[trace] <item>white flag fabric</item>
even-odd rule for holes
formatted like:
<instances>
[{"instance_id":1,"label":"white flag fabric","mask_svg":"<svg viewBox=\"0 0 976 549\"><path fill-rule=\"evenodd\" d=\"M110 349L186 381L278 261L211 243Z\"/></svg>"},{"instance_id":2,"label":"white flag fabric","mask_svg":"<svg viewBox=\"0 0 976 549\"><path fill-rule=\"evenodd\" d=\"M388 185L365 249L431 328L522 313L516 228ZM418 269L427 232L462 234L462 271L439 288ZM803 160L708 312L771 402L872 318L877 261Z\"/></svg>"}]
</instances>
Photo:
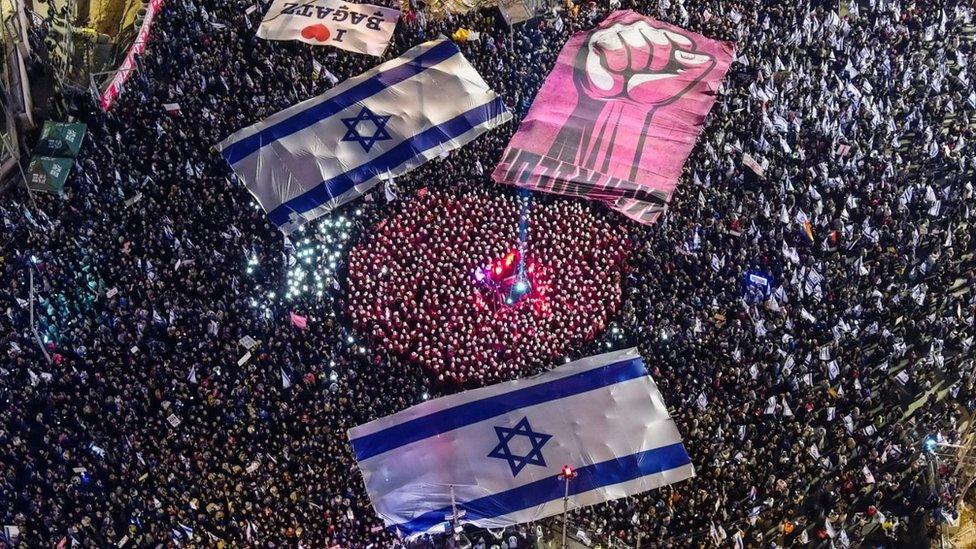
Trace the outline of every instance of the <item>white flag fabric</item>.
<instances>
[{"instance_id":1,"label":"white flag fabric","mask_svg":"<svg viewBox=\"0 0 976 549\"><path fill-rule=\"evenodd\" d=\"M575 468L577 476L569 481L570 508L578 508L640 493L695 476L694 468L657 387L635 348L581 359L535 377L499 384L432 400L349 430L349 438L374 508L383 521L407 538L444 531L452 510L451 485L462 522L490 529L538 520L562 512L565 481L558 476L564 464Z\"/></svg>"},{"instance_id":2,"label":"white flag fabric","mask_svg":"<svg viewBox=\"0 0 976 549\"><path fill-rule=\"evenodd\" d=\"M367 192L384 177L398 177L448 151L461 147L485 132L511 119L512 114L450 40L440 39L419 45L404 54L354 78L342 82L324 94L288 108L225 139L216 146L278 228L288 235L300 226Z\"/></svg>"},{"instance_id":3,"label":"white flag fabric","mask_svg":"<svg viewBox=\"0 0 976 549\"><path fill-rule=\"evenodd\" d=\"M297 1L275 0L268 10L257 32L257 36L269 40L295 40L314 45L326 45L349 51L377 56L381 56L387 47L400 15L400 11L394 9L367 4L356 4L333 0L305 0Z\"/></svg>"}]
</instances>

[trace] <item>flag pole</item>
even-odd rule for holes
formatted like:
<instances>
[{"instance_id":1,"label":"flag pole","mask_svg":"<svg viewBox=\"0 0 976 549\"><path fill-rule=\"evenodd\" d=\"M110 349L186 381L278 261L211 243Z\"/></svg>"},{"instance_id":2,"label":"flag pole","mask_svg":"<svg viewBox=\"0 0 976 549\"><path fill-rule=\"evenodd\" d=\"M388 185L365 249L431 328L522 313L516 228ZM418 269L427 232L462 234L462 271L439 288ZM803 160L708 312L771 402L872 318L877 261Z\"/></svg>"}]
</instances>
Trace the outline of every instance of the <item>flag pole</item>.
<instances>
[{"instance_id":1,"label":"flag pole","mask_svg":"<svg viewBox=\"0 0 976 549\"><path fill-rule=\"evenodd\" d=\"M32 259L31 264L28 268L29 276L30 292L29 296L30 302L29 301L30 328L34 336L36 342L49 365L52 364L52 360L39 335L35 322L34 306L35 300L34 269L36 269L36 265Z\"/></svg>"},{"instance_id":2,"label":"flag pole","mask_svg":"<svg viewBox=\"0 0 976 549\"><path fill-rule=\"evenodd\" d=\"M563 510L563 520L561 538L561 549L566 549L567 545L566 541L567 535L568 508L569 490L569 477L565 476L565 490Z\"/></svg>"},{"instance_id":3,"label":"flag pole","mask_svg":"<svg viewBox=\"0 0 976 549\"><path fill-rule=\"evenodd\" d=\"M458 531L458 516L455 495L455 487L452 483L450 486L451 499L452 517L452 528L455 541L459 541L460 537Z\"/></svg>"},{"instance_id":4,"label":"flag pole","mask_svg":"<svg viewBox=\"0 0 976 549\"><path fill-rule=\"evenodd\" d=\"M570 480L576 477L577 473L569 465L565 465L562 470L559 476L565 481L565 487L563 503L563 519L560 549L567 549L567 534L568 516L569 494L569 488Z\"/></svg>"}]
</instances>

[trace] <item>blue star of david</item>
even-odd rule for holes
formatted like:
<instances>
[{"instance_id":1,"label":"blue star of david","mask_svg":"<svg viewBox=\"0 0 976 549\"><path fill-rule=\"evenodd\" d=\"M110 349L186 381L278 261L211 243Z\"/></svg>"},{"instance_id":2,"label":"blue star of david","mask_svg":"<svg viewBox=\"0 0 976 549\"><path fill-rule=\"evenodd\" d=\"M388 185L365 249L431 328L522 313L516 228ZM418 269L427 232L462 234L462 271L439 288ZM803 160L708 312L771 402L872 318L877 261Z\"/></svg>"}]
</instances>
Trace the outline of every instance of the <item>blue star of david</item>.
<instances>
[{"instance_id":1,"label":"blue star of david","mask_svg":"<svg viewBox=\"0 0 976 549\"><path fill-rule=\"evenodd\" d=\"M365 152L369 152L374 144L378 141L382 141L391 139L390 135L387 131L385 127L391 116L381 116L377 115L367 108L363 107L360 111L358 115L347 118L341 118L342 123L347 127L347 131L341 141L354 141L359 143L363 148ZM375 129L372 135L363 135L359 132L358 127L361 122L371 122Z\"/></svg>"},{"instance_id":2,"label":"blue star of david","mask_svg":"<svg viewBox=\"0 0 976 549\"><path fill-rule=\"evenodd\" d=\"M518 475L521 470L528 464L546 467L546 463L541 452L543 446L551 439L552 435L534 432L529 423L527 417L523 417L513 428L494 426L495 431L500 443L492 450L488 457L503 459L507 461L512 471L513 477ZM523 436L528 438L532 447L530 451L524 456L513 455L509 447L509 443L515 436Z\"/></svg>"}]
</instances>

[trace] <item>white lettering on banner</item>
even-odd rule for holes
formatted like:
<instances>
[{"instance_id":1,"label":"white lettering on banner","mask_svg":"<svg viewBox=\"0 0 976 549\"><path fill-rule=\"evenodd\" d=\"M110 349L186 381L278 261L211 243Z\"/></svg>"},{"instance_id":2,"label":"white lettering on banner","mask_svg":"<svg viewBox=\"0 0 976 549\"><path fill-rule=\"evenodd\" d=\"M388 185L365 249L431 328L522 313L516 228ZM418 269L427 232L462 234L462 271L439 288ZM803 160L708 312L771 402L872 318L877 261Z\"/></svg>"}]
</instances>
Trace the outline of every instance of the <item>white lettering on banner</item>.
<instances>
[{"instance_id":1,"label":"white lettering on banner","mask_svg":"<svg viewBox=\"0 0 976 549\"><path fill-rule=\"evenodd\" d=\"M332 0L314 0L303 2L290 2L283 0L276 0L268 10L257 32L257 36L269 40L297 40L313 45L328 45L341 49L380 57L387 47L400 15L398 10L366 4L355 4Z\"/></svg>"},{"instance_id":2,"label":"white lettering on banner","mask_svg":"<svg viewBox=\"0 0 976 549\"><path fill-rule=\"evenodd\" d=\"M126 82L136 68L135 56L142 53L146 47L154 18L162 8L164 0L151 0L146 6L146 13L142 24L134 42L112 80L100 97L100 105L103 111L107 112L121 93Z\"/></svg>"}]
</instances>

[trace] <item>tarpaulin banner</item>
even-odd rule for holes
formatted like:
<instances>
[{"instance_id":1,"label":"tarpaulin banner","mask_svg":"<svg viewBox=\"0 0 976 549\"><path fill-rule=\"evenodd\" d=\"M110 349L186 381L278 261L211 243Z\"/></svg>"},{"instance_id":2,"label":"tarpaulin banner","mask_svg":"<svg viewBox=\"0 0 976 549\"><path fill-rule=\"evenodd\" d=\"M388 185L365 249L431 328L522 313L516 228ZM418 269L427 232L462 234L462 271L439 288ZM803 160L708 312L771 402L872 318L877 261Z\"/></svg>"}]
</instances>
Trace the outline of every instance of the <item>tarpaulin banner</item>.
<instances>
[{"instance_id":1,"label":"tarpaulin banner","mask_svg":"<svg viewBox=\"0 0 976 549\"><path fill-rule=\"evenodd\" d=\"M451 41L442 39L421 44L402 55L352 79L346 80L324 94L298 104L233 134L216 146L268 214L271 221L286 234L368 191L383 178L399 176L466 143L512 118L500 97L492 90Z\"/></svg>"},{"instance_id":2,"label":"tarpaulin banner","mask_svg":"<svg viewBox=\"0 0 976 549\"><path fill-rule=\"evenodd\" d=\"M495 181L537 190L604 201L631 218L643 222L653 222L665 208L733 58L734 44L713 40L628 10L613 12L595 29L573 35L560 53L555 65L492 175Z\"/></svg>"},{"instance_id":3,"label":"tarpaulin banner","mask_svg":"<svg viewBox=\"0 0 976 549\"><path fill-rule=\"evenodd\" d=\"M388 44L401 14L398 10L366 4L357 4L334 0L317 0L294 2L283 0L275 0L267 12L257 32L257 36L269 40L297 40L313 45L326 45L345 50L381 57Z\"/></svg>"},{"instance_id":4,"label":"tarpaulin banner","mask_svg":"<svg viewBox=\"0 0 976 549\"><path fill-rule=\"evenodd\" d=\"M41 156L52 156L66 158L73 158L77 156L80 150L87 131L87 125L83 123L68 123L45 121L39 141L32 153Z\"/></svg>"},{"instance_id":5,"label":"tarpaulin banner","mask_svg":"<svg viewBox=\"0 0 976 549\"><path fill-rule=\"evenodd\" d=\"M562 512L566 485L559 475L564 464L576 469L568 487L571 509L634 495L694 476L694 468L659 391L635 348L581 359L538 376L482 388L432 400L349 430L349 439L376 513L402 536L413 538L428 532L441 532L452 516L452 501L462 522L493 529L537 520Z\"/></svg>"},{"instance_id":6,"label":"tarpaulin banner","mask_svg":"<svg viewBox=\"0 0 976 549\"><path fill-rule=\"evenodd\" d=\"M27 185L30 190L59 194L62 192L74 163L73 159L67 158L40 156L32 156L27 173Z\"/></svg>"},{"instance_id":7,"label":"tarpaulin banner","mask_svg":"<svg viewBox=\"0 0 976 549\"><path fill-rule=\"evenodd\" d=\"M137 65L135 57L145 51L154 18L160 12L165 0L151 0L146 6L146 13L142 24L134 42L128 51L125 58L107 87L100 97L100 104L103 111L108 111L121 92L126 82L131 76Z\"/></svg>"}]
</instances>

